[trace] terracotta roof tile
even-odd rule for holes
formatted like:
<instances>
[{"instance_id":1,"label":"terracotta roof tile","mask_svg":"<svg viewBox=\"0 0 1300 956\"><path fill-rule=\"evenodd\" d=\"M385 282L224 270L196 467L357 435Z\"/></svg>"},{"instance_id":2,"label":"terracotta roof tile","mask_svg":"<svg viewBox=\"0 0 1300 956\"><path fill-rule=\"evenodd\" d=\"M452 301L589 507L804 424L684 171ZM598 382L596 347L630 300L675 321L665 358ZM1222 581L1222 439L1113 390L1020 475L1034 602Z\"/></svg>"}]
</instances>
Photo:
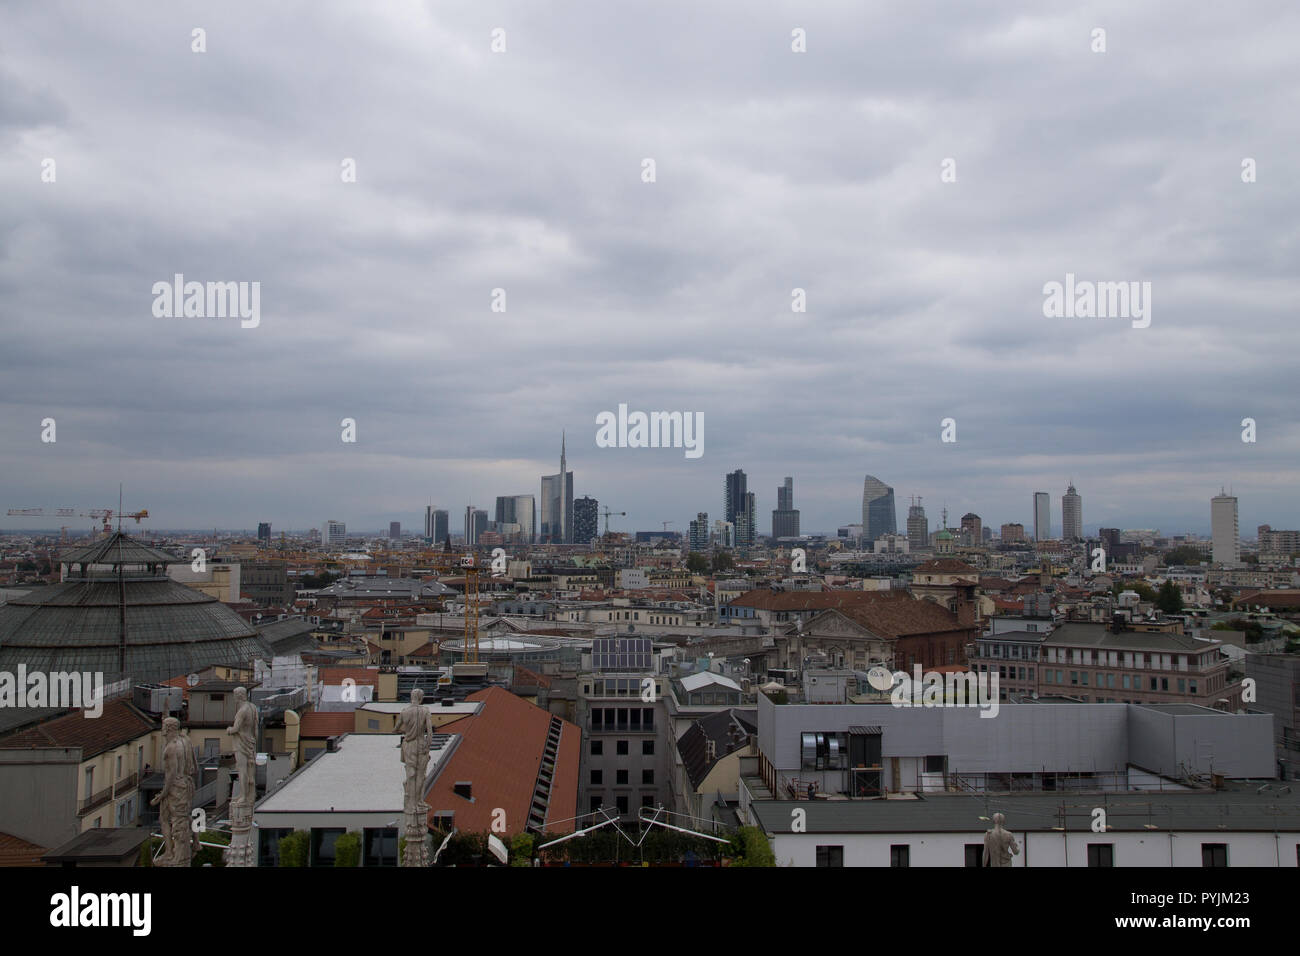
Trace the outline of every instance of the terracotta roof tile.
<instances>
[{"instance_id":1,"label":"terracotta roof tile","mask_svg":"<svg viewBox=\"0 0 1300 956\"><path fill-rule=\"evenodd\" d=\"M524 831L551 722L552 714L497 686L468 695L468 700L485 702L479 713L438 727L438 733L463 735L447 766L440 771L425 800L430 807L430 824L438 811L454 811L454 826L463 832L489 830L495 808L505 809L506 833L518 833ZM561 735L546 816L546 827L549 832L571 833L576 815L581 732L577 726L561 719ZM454 783L467 780L472 786L472 801L454 794Z\"/></svg>"},{"instance_id":2,"label":"terracotta roof tile","mask_svg":"<svg viewBox=\"0 0 1300 956\"><path fill-rule=\"evenodd\" d=\"M327 685L341 685L345 679L351 678L357 685L377 685L379 672L377 668L333 666L319 668L320 680Z\"/></svg>"},{"instance_id":3,"label":"terracotta roof tile","mask_svg":"<svg viewBox=\"0 0 1300 956\"><path fill-rule=\"evenodd\" d=\"M0 833L0 867L11 866L46 866L41 857L49 850L6 833Z\"/></svg>"},{"instance_id":4,"label":"terracotta roof tile","mask_svg":"<svg viewBox=\"0 0 1300 956\"><path fill-rule=\"evenodd\" d=\"M126 698L105 702L102 714L97 718L86 717L81 709L48 721L0 740L0 749L60 748L81 748L85 759L141 737L156 729L158 725L140 711Z\"/></svg>"}]
</instances>

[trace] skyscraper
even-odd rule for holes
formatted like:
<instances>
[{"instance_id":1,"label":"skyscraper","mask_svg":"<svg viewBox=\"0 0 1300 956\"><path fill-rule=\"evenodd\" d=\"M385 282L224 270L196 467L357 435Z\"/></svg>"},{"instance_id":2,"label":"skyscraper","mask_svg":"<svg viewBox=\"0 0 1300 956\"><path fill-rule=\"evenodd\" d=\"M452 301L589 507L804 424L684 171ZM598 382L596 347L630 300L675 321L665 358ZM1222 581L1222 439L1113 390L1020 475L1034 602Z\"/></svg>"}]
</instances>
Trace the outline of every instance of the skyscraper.
<instances>
[{"instance_id":1,"label":"skyscraper","mask_svg":"<svg viewBox=\"0 0 1300 956\"><path fill-rule=\"evenodd\" d=\"M914 495L911 500L907 521L907 532L909 543L909 551L916 552L929 547L928 519L921 504L922 498Z\"/></svg>"},{"instance_id":2,"label":"skyscraper","mask_svg":"<svg viewBox=\"0 0 1300 956\"><path fill-rule=\"evenodd\" d=\"M389 538L393 540L400 539L401 535L400 522L395 521L390 522L389 533Z\"/></svg>"},{"instance_id":3,"label":"skyscraper","mask_svg":"<svg viewBox=\"0 0 1300 956\"><path fill-rule=\"evenodd\" d=\"M799 511L793 506L793 478L787 476L777 490L778 508L772 512L772 536L777 539L785 537L798 537L800 533L800 520Z\"/></svg>"},{"instance_id":4,"label":"skyscraper","mask_svg":"<svg viewBox=\"0 0 1300 956\"><path fill-rule=\"evenodd\" d=\"M969 512L962 516L960 524L961 534L961 541L964 547L979 546L982 542L982 520L978 515Z\"/></svg>"},{"instance_id":5,"label":"skyscraper","mask_svg":"<svg viewBox=\"0 0 1300 956\"><path fill-rule=\"evenodd\" d=\"M448 535L449 516L447 510L435 509L431 506L426 506L424 521L424 537L429 539L433 543L442 543Z\"/></svg>"},{"instance_id":6,"label":"skyscraper","mask_svg":"<svg viewBox=\"0 0 1300 956\"><path fill-rule=\"evenodd\" d=\"M329 518L322 526L322 545L328 547L343 546L346 539L346 524Z\"/></svg>"},{"instance_id":7,"label":"skyscraper","mask_svg":"<svg viewBox=\"0 0 1300 956\"><path fill-rule=\"evenodd\" d=\"M258 526L257 538L259 542L264 542L269 543L271 539L271 524L268 522L260 522Z\"/></svg>"},{"instance_id":8,"label":"skyscraper","mask_svg":"<svg viewBox=\"0 0 1300 956\"><path fill-rule=\"evenodd\" d=\"M513 497L513 519L520 527L520 540L525 543L530 543L534 541L536 532L536 514L535 499L533 495L519 495Z\"/></svg>"},{"instance_id":9,"label":"skyscraper","mask_svg":"<svg viewBox=\"0 0 1300 956\"><path fill-rule=\"evenodd\" d=\"M1081 496L1077 494L1074 484L1070 482L1066 492L1062 499L1062 537L1066 542L1082 540L1083 536Z\"/></svg>"},{"instance_id":10,"label":"skyscraper","mask_svg":"<svg viewBox=\"0 0 1300 956\"><path fill-rule=\"evenodd\" d=\"M1226 566L1239 565L1240 547L1238 521L1238 499L1222 490L1220 494L1211 499L1212 545L1212 558L1214 563Z\"/></svg>"},{"instance_id":11,"label":"skyscraper","mask_svg":"<svg viewBox=\"0 0 1300 956\"><path fill-rule=\"evenodd\" d=\"M472 547L477 544L479 535L486 530L488 518L487 510L477 509L472 504L466 507L465 522L465 530L464 534L466 546Z\"/></svg>"},{"instance_id":12,"label":"skyscraper","mask_svg":"<svg viewBox=\"0 0 1300 956\"><path fill-rule=\"evenodd\" d=\"M691 520L689 526L689 550L693 552L707 552L709 545L709 529L707 512L699 512L696 519Z\"/></svg>"},{"instance_id":13,"label":"skyscraper","mask_svg":"<svg viewBox=\"0 0 1300 956\"><path fill-rule=\"evenodd\" d=\"M724 520L734 524L736 520L736 515L744 506L744 497L747 491L747 475L742 469L727 474L724 478Z\"/></svg>"},{"instance_id":14,"label":"skyscraper","mask_svg":"<svg viewBox=\"0 0 1300 956\"><path fill-rule=\"evenodd\" d=\"M872 544L882 535L896 533L896 510L893 489L871 475L866 475L864 481L864 487L862 505L862 518L864 537L868 544Z\"/></svg>"},{"instance_id":15,"label":"skyscraper","mask_svg":"<svg viewBox=\"0 0 1300 956\"><path fill-rule=\"evenodd\" d=\"M1035 541L1042 541L1049 540L1051 536L1050 517L1050 495L1046 492L1035 492L1033 496L1034 530Z\"/></svg>"},{"instance_id":16,"label":"skyscraper","mask_svg":"<svg viewBox=\"0 0 1300 956\"><path fill-rule=\"evenodd\" d=\"M516 521L515 514L515 496L497 496L495 504L494 519L493 519L498 526L508 523L513 523Z\"/></svg>"},{"instance_id":17,"label":"skyscraper","mask_svg":"<svg viewBox=\"0 0 1300 956\"><path fill-rule=\"evenodd\" d=\"M757 543L756 513L756 502L754 493L746 492L737 511L734 524L735 530L735 545L740 548L751 548Z\"/></svg>"},{"instance_id":18,"label":"skyscraper","mask_svg":"<svg viewBox=\"0 0 1300 956\"><path fill-rule=\"evenodd\" d=\"M558 502L558 521L557 525L561 535L561 542L566 543L572 540L572 489L571 482L567 476L565 432L562 428L562 445L559 474L561 478L561 487Z\"/></svg>"},{"instance_id":19,"label":"skyscraper","mask_svg":"<svg viewBox=\"0 0 1300 956\"><path fill-rule=\"evenodd\" d=\"M597 500L588 496L573 501L573 525L574 531L573 542L577 544L588 544L594 539L598 537L599 505Z\"/></svg>"},{"instance_id":20,"label":"skyscraper","mask_svg":"<svg viewBox=\"0 0 1300 956\"><path fill-rule=\"evenodd\" d=\"M573 472L567 470L565 435L562 431L561 474L543 476L541 482L541 538L552 543L566 543L573 540Z\"/></svg>"}]
</instances>

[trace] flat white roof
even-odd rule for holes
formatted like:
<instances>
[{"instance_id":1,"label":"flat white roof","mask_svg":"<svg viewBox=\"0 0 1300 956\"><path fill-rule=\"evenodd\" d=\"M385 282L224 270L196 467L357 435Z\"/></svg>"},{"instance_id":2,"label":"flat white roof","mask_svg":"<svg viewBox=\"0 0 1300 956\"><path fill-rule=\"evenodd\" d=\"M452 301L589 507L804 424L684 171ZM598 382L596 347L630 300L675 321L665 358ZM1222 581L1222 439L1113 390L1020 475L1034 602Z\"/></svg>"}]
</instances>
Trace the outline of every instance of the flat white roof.
<instances>
[{"instance_id":1,"label":"flat white roof","mask_svg":"<svg viewBox=\"0 0 1300 956\"><path fill-rule=\"evenodd\" d=\"M255 808L255 815L265 813L317 813L340 812L401 814L403 807L404 768L400 756L400 734L352 734L339 737L338 750L320 754L288 778L284 785L261 801ZM430 781L454 747L456 734L431 753L426 780Z\"/></svg>"}]
</instances>

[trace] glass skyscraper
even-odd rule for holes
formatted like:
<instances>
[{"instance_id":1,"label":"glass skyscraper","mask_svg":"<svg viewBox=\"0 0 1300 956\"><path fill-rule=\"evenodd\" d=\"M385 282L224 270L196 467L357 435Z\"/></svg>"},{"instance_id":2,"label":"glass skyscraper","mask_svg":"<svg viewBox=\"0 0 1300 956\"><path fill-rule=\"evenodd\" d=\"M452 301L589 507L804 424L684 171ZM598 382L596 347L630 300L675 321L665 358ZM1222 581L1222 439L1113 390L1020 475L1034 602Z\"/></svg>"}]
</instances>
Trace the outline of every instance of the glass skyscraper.
<instances>
[{"instance_id":1,"label":"glass skyscraper","mask_svg":"<svg viewBox=\"0 0 1300 956\"><path fill-rule=\"evenodd\" d=\"M874 542L882 535L897 533L894 489L873 476L867 475L864 481L862 512L863 535L867 543Z\"/></svg>"}]
</instances>

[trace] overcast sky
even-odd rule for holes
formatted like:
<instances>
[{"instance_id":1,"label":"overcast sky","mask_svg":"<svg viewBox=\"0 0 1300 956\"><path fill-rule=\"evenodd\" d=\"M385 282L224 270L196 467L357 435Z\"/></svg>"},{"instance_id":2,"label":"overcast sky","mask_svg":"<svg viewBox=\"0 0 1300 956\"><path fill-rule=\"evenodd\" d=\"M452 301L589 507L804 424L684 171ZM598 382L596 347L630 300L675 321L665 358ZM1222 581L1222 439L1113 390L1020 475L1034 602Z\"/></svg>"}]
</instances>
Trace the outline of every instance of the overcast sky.
<instances>
[{"instance_id":1,"label":"overcast sky","mask_svg":"<svg viewBox=\"0 0 1300 956\"><path fill-rule=\"evenodd\" d=\"M1032 524L1031 493L1051 492L1054 533L1069 478L1083 496L1083 524L1209 532L1209 498L1229 484L1240 498L1240 526L1300 527L1300 427L1296 424L1300 227L1300 8L1293 3L713 2L56 3L43 0L0 7L0 508L117 507L150 509L150 527L308 528L335 517L354 529L419 525L425 503L447 508L459 532L466 503L490 509L497 494L539 494L539 475L557 471L562 428L577 491L628 514L613 529L684 529L698 510L720 516L725 472L745 468L766 533L781 477L792 474L805 533L859 521L865 473L894 486L903 526L908 495L922 495L933 527L941 510ZM243 329L238 318L155 318L152 285L179 272L189 281L260 282L260 325ZM705 451L596 447L596 414L618 407L703 413ZM1072 272L1081 280L1151 282L1150 327L1121 318L1044 318L1044 285ZM341 419L357 420L357 442L341 442ZM791 289L806 289L807 312L791 312ZM1241 442L1244 417L1256 419L1258 442ZM956 443L940 442L944 417L956 419ZM56 442L40 441L44 418L56 419ZM506 289L506 312L490 310L494 288ZM791 52L794 29L806 30L806 53ZM194 28L206 30L206 53L192 52ZM1244 158L1255 159L1257 182L1242 182ZM644 158L655 160L656 182L641 181ZM944 159L955 159L956 182L941 181ZM344 159L356 160L356 182L343 182ZM1 518L10 530L43 523Z\"/></svg>"}]
</instances>

